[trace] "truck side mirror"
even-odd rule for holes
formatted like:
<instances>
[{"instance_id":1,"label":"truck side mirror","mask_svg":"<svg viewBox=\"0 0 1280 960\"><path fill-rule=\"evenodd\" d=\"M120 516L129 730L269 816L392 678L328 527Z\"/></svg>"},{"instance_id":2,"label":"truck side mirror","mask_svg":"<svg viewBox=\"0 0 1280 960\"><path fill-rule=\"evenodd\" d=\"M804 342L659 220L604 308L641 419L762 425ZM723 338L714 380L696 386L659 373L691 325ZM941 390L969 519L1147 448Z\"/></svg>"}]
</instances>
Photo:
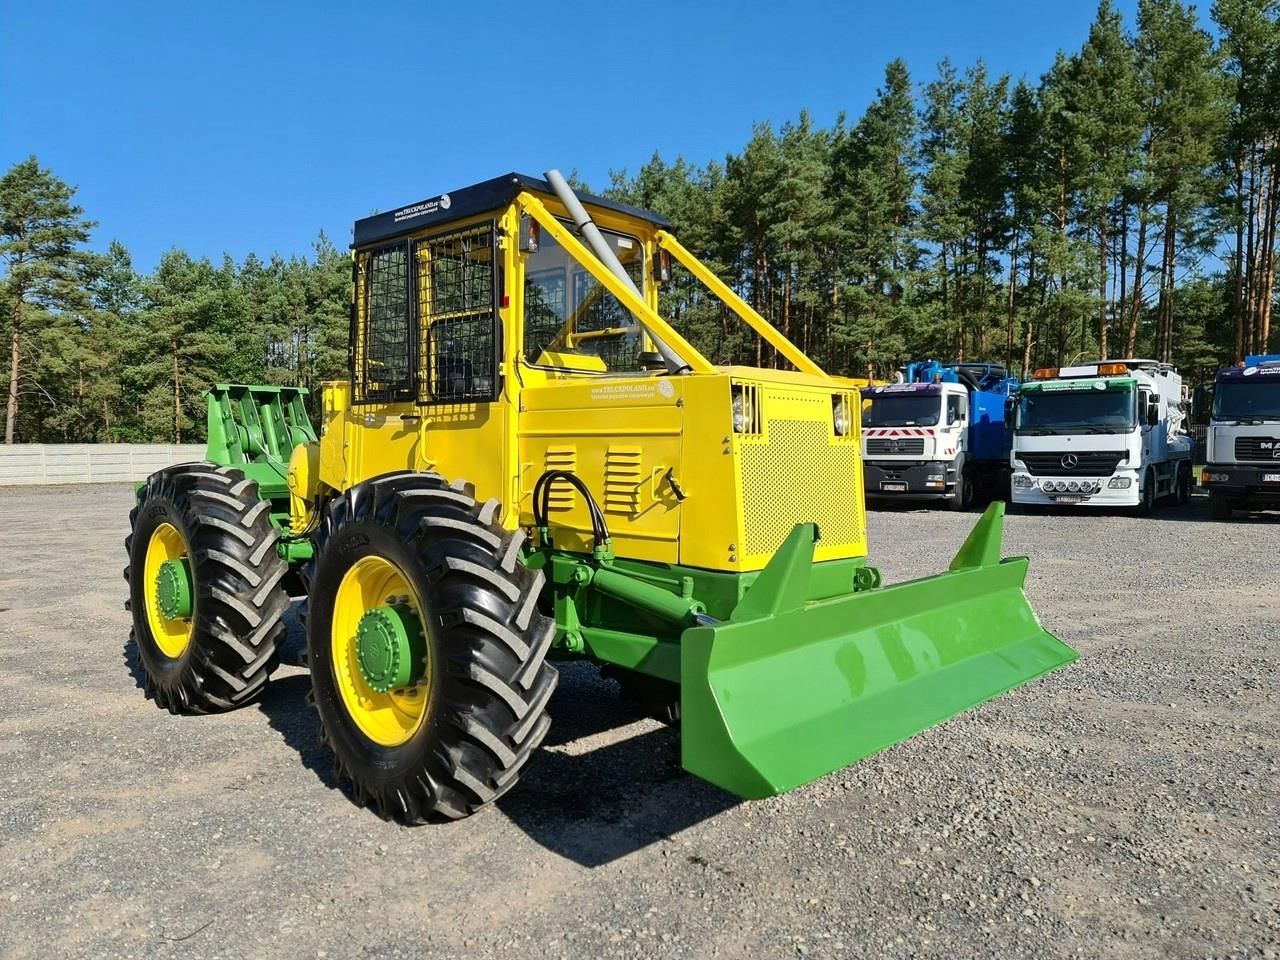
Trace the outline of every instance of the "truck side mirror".
<instances>
[{"instance_id":1,"label":"truck side mirror","mask_svg":"<svg viewBox=\"0 0 1280 960\"><path fill-rule=\"evenodd\" d=\"M1158 424L1159 420L1159 407L1158 402L1153 401L1148 404L1147 411L1147 422L1149 426L1154 426Z\"/></svg>"}]
</instances>

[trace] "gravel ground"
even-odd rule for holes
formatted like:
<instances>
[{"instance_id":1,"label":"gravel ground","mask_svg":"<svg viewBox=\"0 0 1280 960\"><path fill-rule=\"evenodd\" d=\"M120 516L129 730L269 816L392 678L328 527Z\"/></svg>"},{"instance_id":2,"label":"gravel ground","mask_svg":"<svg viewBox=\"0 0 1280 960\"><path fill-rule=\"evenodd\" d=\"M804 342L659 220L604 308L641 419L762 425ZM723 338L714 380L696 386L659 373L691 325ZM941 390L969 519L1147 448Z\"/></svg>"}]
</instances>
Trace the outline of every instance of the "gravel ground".
<instances>
[{"instance_id":1,"label":"gravel ground","mask_svg":"<svg viewBox=\"0 0 1280 960\"><path fill-rule=\"evenodd\" d=\"M1146 520L1121 516L1010 516L1006 552L1032 555L1028 593L1044 624L1081 652L1080 662L792 794L744 804L679 771L674 731L623 715L612 685L584 666L562 670L551 737L511 795L469 821L404 830L353 806L333 781L299 667L284 667L260 705L219 717L173 718L145 701L131 673L121 577L128 487L0 489L0 957L266 957L1275 957L1280 951L1277 643L1280 517L1213 525L1200 501ZM941 570L976 517L910 509L871 514L872 556L890 582ZM302 639L292 623L286 656L295 660Z\"/></svg>"}]
</instances>

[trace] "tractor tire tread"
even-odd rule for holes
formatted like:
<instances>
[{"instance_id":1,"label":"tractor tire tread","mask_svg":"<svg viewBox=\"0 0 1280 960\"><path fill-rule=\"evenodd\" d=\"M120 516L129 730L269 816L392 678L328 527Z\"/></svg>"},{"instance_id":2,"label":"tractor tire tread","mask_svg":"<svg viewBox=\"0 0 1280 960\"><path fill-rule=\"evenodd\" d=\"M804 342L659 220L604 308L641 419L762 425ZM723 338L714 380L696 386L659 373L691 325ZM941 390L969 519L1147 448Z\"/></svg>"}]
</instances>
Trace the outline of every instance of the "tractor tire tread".
<instances>
[{"instance_id":1,"label":"tractor tire tread","mask_svg":"<svg viewBox=\"0 0 1280 960\"><path fill-rule=\"evenodd\" d=\"M280 586L288 567L272 548L279 536L269 520L269 502L259 497L257 483L232 468L205 463L181 464L152 474L140 490L129 520L136 531L147 504L164 504L165 519L179 527L187 542L196 590L192 636L187 649L177 660L165 660L147 643L139 642L143 631L148 631L145 602L137 602L133 592L148 585L134 585L130 572L144 561L146 543L137 543L133 532L125 542L131 561L124 574L132 586L129 606L133 615L132 643L137 647L147 694L169 712L199 714L233 709L255 700L276 668L289 600Z\"/></svg>"},{"instance_id":2,"label":"tractor tire tread","mask_svg":"<svg viewBox=\"0 0 1280 960\"><path fill-rule=\"evenodd\" d=\"M525 535L495 525L496 507L476 500L473 487L427 473L395 473L365 481L327 504L315 536L315 552L303 575L311 590L306 606L307 644L315 704L325 728L324 739L334 754L335 774L350 784L353 797L379 815L405 823L466 817L493 802L517 782L520 772L545 736L551 722L546 709L559 676L547 659L555 625L535 609L544 578L518 561ZM371 766L367 748L337 695L332 674L329 625L318 620L332 616L332 594L347 560L328 563L329 547L351 525L389 528L416 559L437 656L428 716L420 730L400 748L394 772Z\"/></svg>"}]
</instances>

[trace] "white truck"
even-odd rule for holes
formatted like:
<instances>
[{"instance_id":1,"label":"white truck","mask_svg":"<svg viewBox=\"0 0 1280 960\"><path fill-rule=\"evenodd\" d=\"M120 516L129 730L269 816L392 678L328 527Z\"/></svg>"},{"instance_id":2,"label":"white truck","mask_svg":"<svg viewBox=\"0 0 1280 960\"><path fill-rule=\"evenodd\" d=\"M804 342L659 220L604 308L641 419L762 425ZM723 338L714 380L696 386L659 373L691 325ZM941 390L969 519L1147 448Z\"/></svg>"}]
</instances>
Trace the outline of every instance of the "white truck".
<instances>
[{"instance_id":1,"label":"white truck","mask_svg":"<svg viewBox=\"0 0 1280 960\"><path fill-rule=\"evenodd\" d=\"M1280 354L1248 356L1241 365L1221 369L1216 378L1210 424L1207 436L1206 465L1201 476L1202 485L1208 489L1211 516L1216 521L1230 521L1233 511L1280 506Z\"/></svg>"},{"instance_id":2,"label":"white truck","mask_svg":"<svg viewBox=\"0 0 1280 960\"><path fill-rule=\"evenodd\" d=\"M1014 407L1014 436L1010 455L1012 500L1017 505L1134 507L1148 514L1160 498L1173 497L1179 504L1189 501L1193 482L1192 456L1194 443L1186 431L1188 404L1179 373L1169 364L1143 359L1125 359L1038 370L1010 402Z\"/></svg>"}]
</instances>

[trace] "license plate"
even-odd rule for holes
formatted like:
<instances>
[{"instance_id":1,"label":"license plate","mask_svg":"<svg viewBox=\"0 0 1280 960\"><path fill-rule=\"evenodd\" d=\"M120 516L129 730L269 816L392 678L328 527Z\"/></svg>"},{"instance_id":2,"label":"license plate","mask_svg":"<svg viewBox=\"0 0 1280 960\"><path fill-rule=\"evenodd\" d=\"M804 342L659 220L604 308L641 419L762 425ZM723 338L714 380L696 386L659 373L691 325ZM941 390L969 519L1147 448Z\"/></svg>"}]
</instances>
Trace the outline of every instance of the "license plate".
<instances>
[{"instance_id":1,"label":"license plate","mask_svg":"<svg viewBox=\"0 0 1280 960\"><path fill-rule=\"evenodd\" d=\"M1262 477L1263 482L1280 482L1280 473L1264 473Z\"/></svg>"},{"instance_id":2,"label":"license plate","mask_svg":"<svg viewBox=\"0 0 1280 960\"><path fill-rule=\"evenodd\" d=\"M887 492L906 492L907 488L907 484L902 482L881 482L881 490Z\"/></svg>"},{"instance_id":3,"label":"license plate","mask_svg":"<svg viewBox=\"0 0 1280 960\"><path fill-rule=\"evenodd\" d=\"M1061 503L1082 503L1083 497L1076 495L1068 495L1066 496L1055 496L1054 501Z\"/></svg>"}]
</instances>

